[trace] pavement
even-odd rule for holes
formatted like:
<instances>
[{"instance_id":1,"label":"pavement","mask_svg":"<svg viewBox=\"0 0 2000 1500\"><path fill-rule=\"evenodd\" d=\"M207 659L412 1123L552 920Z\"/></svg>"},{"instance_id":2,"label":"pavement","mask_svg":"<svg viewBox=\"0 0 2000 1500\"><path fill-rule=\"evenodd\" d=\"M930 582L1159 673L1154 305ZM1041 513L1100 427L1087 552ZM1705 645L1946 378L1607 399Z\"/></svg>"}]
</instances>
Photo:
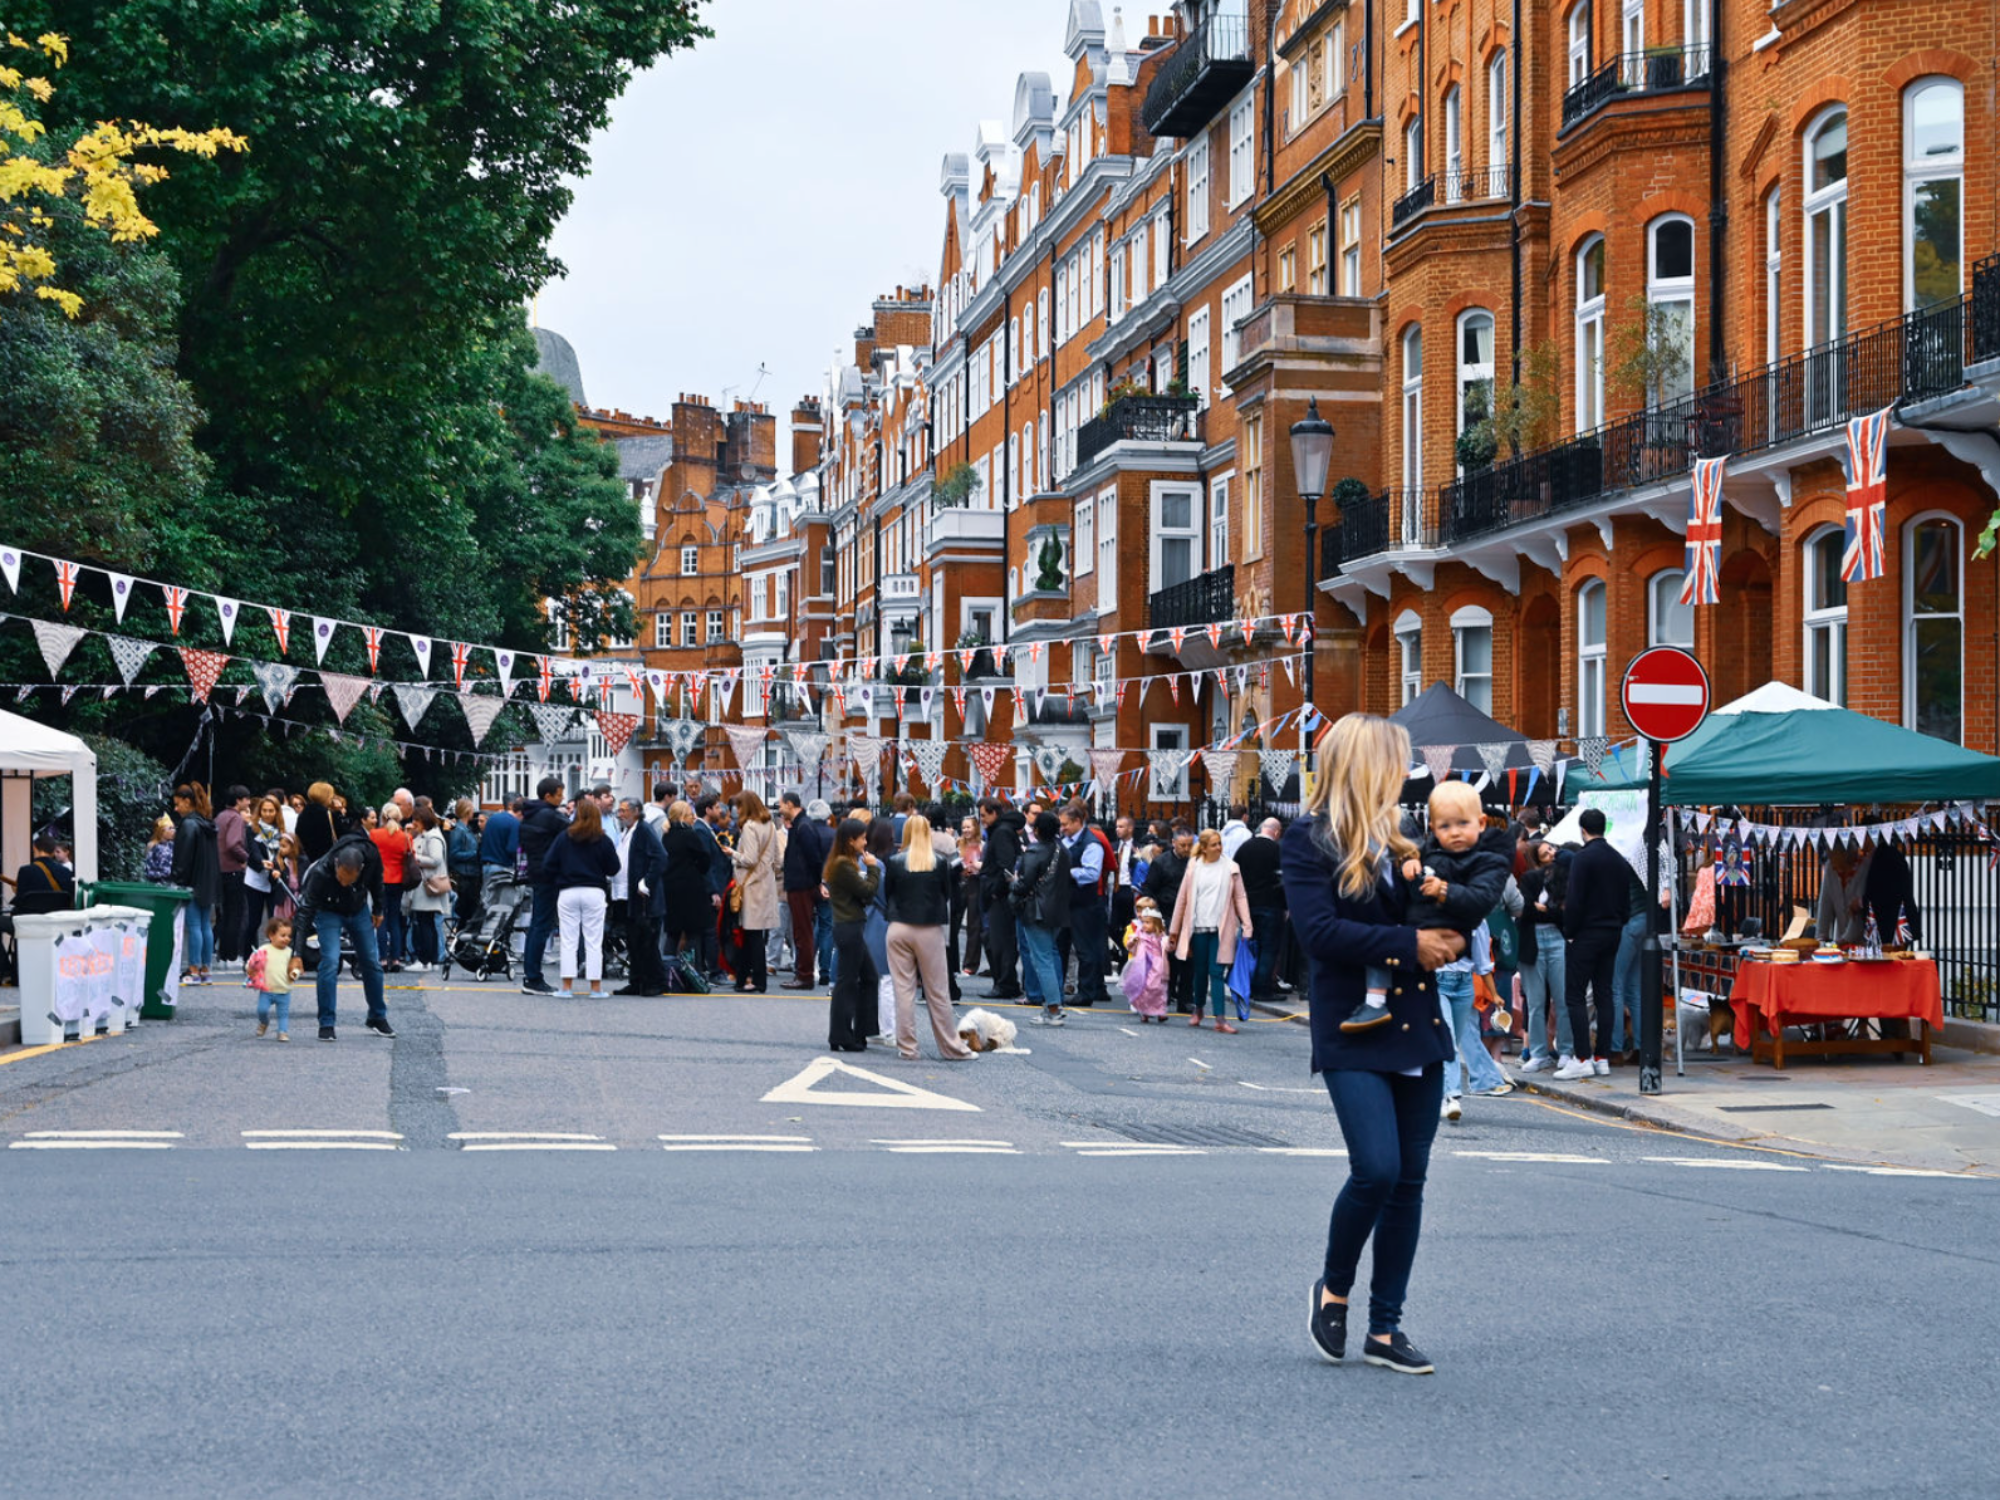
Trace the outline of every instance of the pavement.
<instances>
[{"instance_id":1,"label":"pavement","mask_svg":"<svg viewBox=\"0 0 2000 1500\"><path fill-rule=\"evenodd\" d=\"M1534 1094L1472 1099L1437 1139L1406 1326L1440 1369L1423 1380L1315 1358L1302 1328L1344 1148L1297 1026L1263 1017L1232 1037L1094 1012L967 1064L826 1053L823 995L557 1001L456 981L390 992L394 1042L363 1034L351 985L339 1043L256 1040L241 988L192 992L177 1021L50 1052L0 1052L0 1274L9 1279L9 1380L0 1385L8 1496L461 1495L1200 1497L1337 1492L1398 1496L1989 1497L2000 1491L1987 1381L2000 1304L1982 1291L2000 1258L2000 1180L1688 1136Z\"/></svg>"}]
</instances>

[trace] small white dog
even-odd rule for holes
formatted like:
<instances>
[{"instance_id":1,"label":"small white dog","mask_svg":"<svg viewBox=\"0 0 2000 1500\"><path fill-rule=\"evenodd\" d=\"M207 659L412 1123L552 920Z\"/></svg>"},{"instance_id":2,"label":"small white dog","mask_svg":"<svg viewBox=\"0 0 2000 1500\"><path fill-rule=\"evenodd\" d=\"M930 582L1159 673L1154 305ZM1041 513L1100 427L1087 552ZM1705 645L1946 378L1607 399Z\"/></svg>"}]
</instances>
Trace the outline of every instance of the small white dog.
<instances>
[{"instance_id":1,"label":"small white dog","mask_svg":"<svg viewBox=\"0 0 2000 1500\"><path fill-rule=\"evenodd\" d=\"M1017 1033L1017 1027L1013 1021L984 1009L973 1009L960 1018L958 1032L960 1039L975 1052L989 1052L1013 1046Z\"/></svg>"}]
</instances>

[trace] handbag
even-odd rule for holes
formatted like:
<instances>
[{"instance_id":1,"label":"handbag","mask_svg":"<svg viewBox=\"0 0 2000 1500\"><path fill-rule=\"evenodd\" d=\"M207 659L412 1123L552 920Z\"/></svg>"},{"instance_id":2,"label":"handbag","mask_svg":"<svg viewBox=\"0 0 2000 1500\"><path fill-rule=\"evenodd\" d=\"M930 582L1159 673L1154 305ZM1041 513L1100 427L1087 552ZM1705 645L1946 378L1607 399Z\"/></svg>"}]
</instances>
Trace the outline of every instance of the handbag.
<instances>
[{"instance_id":1,"label":"handbag","mask_svg":"<svg viewBox=\"0 0 2000 1500\"><path fill-rule=\"evenodd\" d=\"M1251 939L1238 940L1226 986L1235 999L1239 1020L1248 1021L1250 1009L1249 999L1254 980L1256 960L1255 941Z\"/></svg>"},{"instance_id":2,"label":"handbag","mask_svg":"<svg viewBox=\"0 0 2000 1500\"><path fill-rule=\"evenodd\" d=\"M449 872L444 866L444 857L440 854L438 873L422 877L422 887L425 893L435 896L448 895L452 889L452 882ZM437 837L434 832L425 834L426 839Z\"/></svg>"},{"instance_id":3,"label":"handbag","mask_svg":"<svg viewBox=\"0 0 2000 1500\"><path fill-rule=\"evenodd\" d=\"M421 883L421 877L415 857L415 841L405 834L405 846L403 853L402 878L400 884L400 889L409 890L417 888Z\"/></svg>"}]
</instances>

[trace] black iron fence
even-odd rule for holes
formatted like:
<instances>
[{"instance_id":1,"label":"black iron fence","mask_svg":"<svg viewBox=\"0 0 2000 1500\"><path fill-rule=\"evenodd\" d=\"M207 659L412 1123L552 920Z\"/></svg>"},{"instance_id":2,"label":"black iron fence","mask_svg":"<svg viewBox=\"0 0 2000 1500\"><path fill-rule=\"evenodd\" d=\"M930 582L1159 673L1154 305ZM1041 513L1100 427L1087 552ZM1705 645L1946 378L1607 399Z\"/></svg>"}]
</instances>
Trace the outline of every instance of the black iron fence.
<instances>
[{"instance_id":1,"label":"black iron fence","mask_svg":"<svg viewBox=\"0 0 2000 1500\"><path fill-rule=\"evenodd\" d=\"M1184 138L1211 119L1247 82L1256 69L1251 51L1251 32L1247 14L1215 13L1183 37L1150 84L1140 115L1149 134Z\"/></svg>"},{"instance_id":2,"label":"black iron fence","mask_svg":"<svg viewBox=\"0 0 2000 1500\"><path fill-rule=\"evenodd\" d=\"M1949 393L1965 384L1965 368L1972 356L1973 298L1964 296L1812 349L1556 444L1465 475L1438 490L1438 519L1447 545L1543 518L1630 488L1683 479L1695 459L1770 448L1838 428L1850 417Z\"/></svg>"},{"instance_id":3,"label":"black iron fence","mask_svg":"<svg viewBox=\"0 0 2000 1500\"><path fill-rule=\"evenodd\" d=\"M1394 201L1391 213L1391 223L1392 231L1400 227L1411 217L1422 210L1431 206L1435 200L1437 181L1436 177L1427 177Z\"/></svg>"},{"instance_id":4,"label":"black iron fence","mask_svg":"<svg viewBox=\"0 0 2000 1500\"><path fill-rule=\"evenodd\" d=\"M1567 129L1618 96L1709 87L1712 64L1711 47L1705 45L1665 46L1644 52L1619 54L1566 92L1562 104L1562 128Z\"/></svg>"},{"instance_id":5,"label":"black iron fence","mask_svg":"<svg viewBox=\"0 0 2000 1500\"><path fill-rule=\"evenodd\" d=\"M2000 253L1985 258L1975 264L1971 297L1972 336L1972 359L1982 362L2000 357Z\"/></svg>"},{"instance_id":6,"label":"black iron fence","mask_svg":"<svg viewBox=\"0 0 2000 1500\"><path fill-rule=\"evenodd\" d=\"M1195 396L1149 395L1125 395L1110 404L1105 411L1081 425L1076 438L1076 467L1087 465L1113 444L1127 439L1156 442L1191 440L1197 438L1196 419L1199 403Z\"/></svg>"},{"instance_id":7,"label":"black iron fence","mask_svg":"<svg viewBox=\"0 0 2000 1500\"><path fill-rule=\"evenodd\" d=\"M1226 565L1154 592L1149 596L1148 627L1156 631L1176 627L1195 627L1232 620L1235 608L1234 565Z\"/></svg>"},{"instance_id":8,"label":"black iron fence","mask_svg":"<svg viewBox=\"0 0 2000 1500\"><path fill-rule=\"evenodd\" d=\"M1338 525L1329 532L1328 543L1338 551L1337 560L1322 571L1329 576L1340 561L1355 561L1387 551L1390 534L1390 495L1386 492L1343 507Z\"/></svg>"},{"instance_id":9,"label":"black iron fence","mask_svg":"<svg viewBox=\"0 0 2000 1500\"><path fill-rule=\"evenodd\" d=\"M1911 915L1917 946L1930 953L1938 964L1946 1014L1966 1019L2000 1024L2000 868L1993 865L1990 847L1972 830L1952 827L1898 845L1910 865L1915 908ZM1814 914L1826 871L1826 856L1811 848L1779 850L1758 848L1750 852L1748 885L1717 889L1717 920L1726 935L1743 932L1746 918L1756 918L1767 939L1782 935L1799 906ZM1796 809L1744 808L1735 812L1763 824L1817 823L1824 820ZM1680 891L1691 892L1697 869L1697 842L1684 837L1679 856ZM1891 942L1894 931L1884 931L1882 941Z\"/></svg>"}]
</instances>

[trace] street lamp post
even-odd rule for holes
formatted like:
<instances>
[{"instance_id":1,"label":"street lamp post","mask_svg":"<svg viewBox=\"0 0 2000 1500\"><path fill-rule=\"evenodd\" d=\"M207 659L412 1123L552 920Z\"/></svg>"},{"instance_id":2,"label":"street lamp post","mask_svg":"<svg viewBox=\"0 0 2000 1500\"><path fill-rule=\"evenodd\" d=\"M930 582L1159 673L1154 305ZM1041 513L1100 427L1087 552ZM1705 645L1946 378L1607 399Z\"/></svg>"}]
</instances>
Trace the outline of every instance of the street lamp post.
<instances>
[{"instance_id":1,"label":"street lamp post","mask_svg":"<svg viewBox=\"0 0 2000 1500\"><path fill-rule=\"evenodd\" d=\"M1308 642L1303 675L1304 705L1311 708L1315 703L1315 662L1317 653L1316 598L1319 559L1316 506L1325 491L1335 430L1317 411L1316 397L1309 399L1308 414L1290 428L1295 483L1305 506L1305 604L1308 627ZM1301 772L1309 767L1310 732L1305 711L1300 712Z\"/></svg>"}]
</instances>

